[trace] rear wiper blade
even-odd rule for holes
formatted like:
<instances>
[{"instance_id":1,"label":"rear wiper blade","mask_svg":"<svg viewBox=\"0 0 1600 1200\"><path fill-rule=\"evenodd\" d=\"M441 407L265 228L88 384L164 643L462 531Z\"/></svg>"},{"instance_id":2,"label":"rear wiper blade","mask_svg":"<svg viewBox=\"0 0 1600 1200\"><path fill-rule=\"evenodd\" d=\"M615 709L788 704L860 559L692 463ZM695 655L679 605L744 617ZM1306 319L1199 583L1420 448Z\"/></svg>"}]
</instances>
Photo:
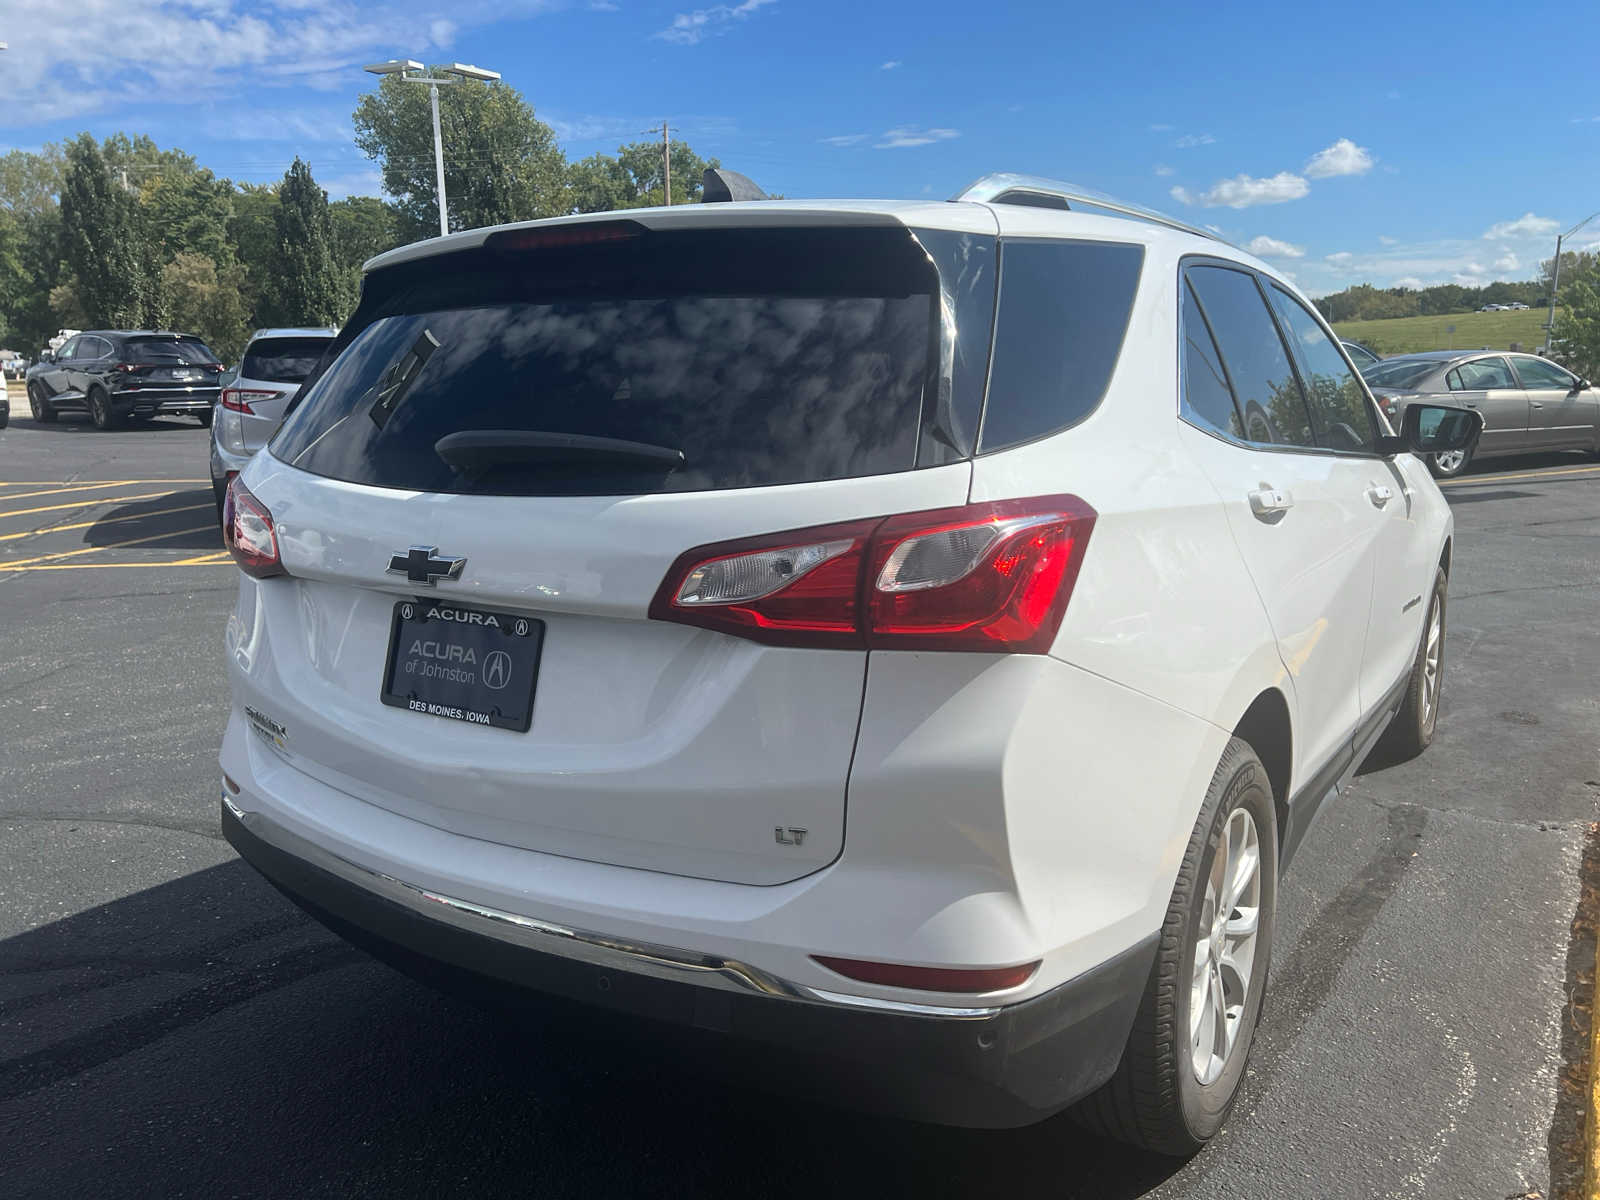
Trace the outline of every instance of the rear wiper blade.
<instances>
[{"instance_id":1,"label":"rear wiper blade","mask_svg":"<svg viewBox=\"0 0 1600 1200\"><path fill-rule=\"evenodd\" d=\"M435 452L451 467L464 471L479 470L509 464L570 464L596 462L672 471L685 465L685 455L680 449L607 437L539 431L482 429L458 431L440 438L434 445Z\"/></svg>"}]
</instances>

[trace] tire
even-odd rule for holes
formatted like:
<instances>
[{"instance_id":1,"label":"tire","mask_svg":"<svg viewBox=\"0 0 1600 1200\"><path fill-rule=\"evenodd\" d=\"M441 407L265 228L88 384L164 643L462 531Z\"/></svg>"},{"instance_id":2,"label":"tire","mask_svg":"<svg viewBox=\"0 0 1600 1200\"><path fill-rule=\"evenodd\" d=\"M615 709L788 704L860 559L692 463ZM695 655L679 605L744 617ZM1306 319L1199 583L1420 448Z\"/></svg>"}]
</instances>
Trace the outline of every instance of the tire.
<instances>
[{"instance_id":1,"label":"tire","mask_svg":"<svg viewBox=\"0 0 1600 1200\"><path fill-rule=\"evenodd\" d=\"M208 428L212 425L213 419L213 410L208 410L196 417L201 427Z\"/></svg>"},{"instance_id":2,"label":"tire","mask_svg":"<svg viewBox=\"0 0 1600 1200\"><path fill-rule=\"evenodd\" d=\"M1460 451L1426 454L1425 460L1430 473L1436 478L1444 479L1453 478L1464 473L1472 461L1474 451L1470 449Z\"/></svg>"},{"instance_id":3,"label":"tire","mask_svg":"<svg viewBox=\"0 0 1600 1200\"><path fill-rule=\"evenodd\" d=\"M39 393L37 388L31 385L27 389L31 412L34 420L41 424L57 422L58 414Z\"/></svg>"},{"instance_id":4,"label":"tire","mask_svg":"<svg viewBox=\"0 0 1600 1200\"><path fill-rule=\"evenodd\" d=\"M1404 761L1417 756L1431 744L1436 731L1442 692L1447 610L1447 575L1441 566L1436 571L1429 607L1403 701L1385 733L1382 742L1382 750L1395 761Z\"/></svg>"},{"instance_id":5,"label":"tire","mask_svg":"<svg viewBox=\"0 0 1600 1200\"><path fill-rule=\"evenodd\" d=\"M1185 1158L1201 1149L1223 1126L1242 1079L1266 984L1275 910L1277 875L1277 828L1271 786L1264 766L1249 744L1236 737L1229 742L1213 776L1184 855L1160 935L1156 957L1120 1065L1111 1080L1072 1109L1075 1119L1097 1132L1157 1153ZM1195 972L1203 921L1225 933L1232 920L1218 925L1207 910L1213 870L1227 868L1216 860L1223 840L1242 826L1245 817L1256 836L1256 932L1244 980L1242 1003L1226 1026L1235 1030L1219 1061L1208 1059L1202 1080L1191 1030L1191 1006L1208 1001L1213 980L1229 978L1221 967ZM1230 976L1237 986L1241 973L1233 968Z\"/></svg>"},{"instance_id":6,"label":"tire","mask_svg":"<svg viewBox=\"0 0 1600 1200\"><path fill-rule=\"evenodd\" d=\"M121 426L121 421L113 409L108 394L97 388L90 391L88 398L91 416L96 429L103 431L113 430Z\"/></svg>"}]
</instances>

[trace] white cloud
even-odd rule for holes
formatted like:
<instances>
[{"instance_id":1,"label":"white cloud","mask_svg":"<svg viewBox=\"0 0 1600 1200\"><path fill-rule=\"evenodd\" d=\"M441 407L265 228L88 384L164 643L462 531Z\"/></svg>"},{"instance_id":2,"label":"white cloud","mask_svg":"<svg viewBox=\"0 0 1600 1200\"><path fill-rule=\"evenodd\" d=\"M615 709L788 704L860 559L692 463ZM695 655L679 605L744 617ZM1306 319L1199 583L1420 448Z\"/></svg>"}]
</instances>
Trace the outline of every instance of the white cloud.
<instances>
[{"instance_id":1,"label":"white cloud","mask_svg":"<svg viewBox=\"0 0 1600 1200\"><path fill-rule=\"evenodd\" d=\"M1521 264L1515 253L1508 251L1493 263L1493 269L1498 272L1509 272L1517 270Z\"/></svg>"},{"instance_id":2,"label":"white cloud","mask_svg":"<svg viewBox=\"0 0 1600 1200\"><path fill-rule=\"evenodd\" d=\"M1391 246L1398 244L1398 239L1389 236L1379 235L1378 240L1382 245Z\"/></svg>"},{"instance_id":3,"label":"white cloud","mask_svg":"<svg viewBox=\"0 0 1600 1200\"><path fill-rule=\"evenodd\" d=\"M1475 261L1469 261L1461 267L1460 272L1462 275L1474 277L1481 276L1487 273L1486 269L1480 264Z\"/></svg>"},{"instance_id":4,"label":"white cloud","mask_svg":"<svg viewBox=\"0 0 1600 1200\"><path fill-rule=\"evenodd\" d=\"M1168 177L1175 174L1175 168L1162 164L1157 164L1154 168L1154 174L1159 177Z\"/></svg>"},{"instance_id":5,"label":"white cloud","mask_svg":"<svg viewBox=\"0 0 1600 1200\"><path fill-rule=\"evenodd\" d=\"M547 12L562 6L563 0L513 0L494 10L482 5L463 6L443 19L437 0L394 0L380 11L352 0L250 0L52 0L44 4L0 0L0 27L11 48L0 67L5 83L5 102L0 107L0 127L17 127L142 106L238 106L257 113L271 112L290 88L299 101L308 89L323 91L348 87L364 63L393 56L399 47L444 46L470 24ZM112 31L87 37L86 30Z\"/></svg>"},{"instance_id":6,"label":"white cloud","mask_svg":"<svg viewBox=\"0 0 1600 1200\"><path fill-rule=\"evenodd\" d=\"M1225 206L1240 209L1260 205L1281 203L1303 198L1309 191L1309 185L1304 178L1289 172L1281 172L1271 177L1256 178L1243 174L1220 181L1197 197L1182 188L1173 189L1172 194L1184 204L1198 203L1207 207Z\"/></svg>"},{"instance_id":7,"label":"white cloud","mask_svg":"<svg viewBox=\"0 0 1600 1200\"><path fill-rule=\"evenodd\" d=\"M1251 253L1260 257L1283 258L1296 259L1304 256L1306 250L1302 247L1264 235L1259 235L1246 244L1246 249Z\"/></svg>"},{"instance_id":8,"label":"white cloud","mask_svg":"<svg viewBox=\"0 0 1600 1200\"><path fill-rule=\"evenodd\" d=\"M1331 253L1325 256L1325 261L1336 266L1344 266L1353 262L1355 256L1351 252L1345 251Z\"/></svg>"},{"instance_id":9,"label":"white cloud","mask_svg":"<svg viewBox=\"0 0 1600 1200\"><path fill-rule=\"evenodd\" d=\"M610 0L590 0L588 7L590 11L601 12L614 12L619 11L619 5Z\"/></svg>"},{"instance_id":10,"label":"white cloud","mask_svg":"<svg viewBox=\"0 0 1600 1200\"><path fill-rule=\"evenodd\" d=\"M1173 144L1176 148L1192 148L1200 146L1214 144L1217 139L1209 133L1201 134L1187 134L1178 138Z\"/></svg>"},{"instance_id":11,"label":"white cloud","mask_svg":"<svg viewBox=\"0 0 1600 1200\"><path fill-rule=\"evenodd\" d=\"M1483 236L1489 239L1503 239L1517 237L1530 237L1547 235L1556 231L1559 225L1558 220L1535 216L1531 211L1516 219L1498 223L1490 227Z\"/></svg>"},{"instance_id":12,"label":"white cloud","mask_svg":"<svg viewBox=\"0 0 1600 1200\"><path fill-rule=\"evenodd\" d=\"M698 43L708 36L726 31L729 26L776 2L776 0L745 0L737 5L721 4L676 15L668 28L655 34L656 38L679 44L691 45Z\"/></svg>"},{"instance_id":13,"label":"white cloud","mask_svg":"<svg viewBox=\"0 0 1600 1200\"><path fill-rule=\"evenodd\" d=\"M859 144L869 139L872 135L864 133L845 135L838 135L820 138L820 142L838 147L845 147Z\"/></svg>"},{"instance_id":14,"label":"white cloud","mask_svg":"<svg viewBox=\"0 0 1600 1200\"><path fill-rule=\"evenodd\" d=\"M1192 205L1196 203L1196 197L1185 187L1179 185L1171 188L1169 194L1176 200L1185 205Z\"/></svg>"},{"instance_id":15,"label":"white cloud","mask_svg":"<svg viewBox=\"0 0 1600 1200\"><path fill-rule=\"evenodd\" d=\"M883 71L889 71L897 69L903 65L902 60L890 60L882 63L879 69Z\"/></svg>"},{"instance_id":16,"label":"white cloud","mask_svg":"<svg viewBox=\"0 0 1600 1200\"><path fill-rule=\"evenodd\" d=\"M947 128L936 128L922 129L907 126L894 128L883 134L881 141L874 143L874 148L881 149L914 147L957 138L961 135L958 130Z\"/></svg>"},{"instance_id":17,"label":"white cloud","mask_svg":"<svg viewBox=\"0 0 1600 1200\"><path fill-rule=\"evenodd\" d=\"M1408 288L1414 290L1420 290L1428 285L1423 280L1414 276L1404 276L1392 281L1388 286L1400 288Z\"/></svg>"},{"instance_id":18,"label":"white cloud","mask_svg":"<svg viewBox=\"0 0 1600 1200\"><path fill-rule=\"evenodd\" d=\"M381 196L383 188L382 173L374 169L354 172L350 174L318 179L319 184L325 188L330 200L337 200L352 196Z\"/></svg>"},{"instance_id":19,"label":"white cloud","mask_svg":"<svg viewBox=\"0 0 1600 1200\"><path fill-rule=\"evenodd\" d=\"M1174 128L1171 124L1157 123L1148 125L1148 131L1158 133L1171 132Z\"/></svg>"},{"instance_id":20,"label":"white cloud","mask_svg":"<svg viewBox=\"0 0 1600 1200\"><path fill-rule=\"evenodd\" d=\"M1331 145L1313 155L1306 164L1303 172L1308 178L1317 179L1361 174L1371 169L1374 161L1369 151L1347 138L1340 138Z\"/></svg>"}]
</instances>

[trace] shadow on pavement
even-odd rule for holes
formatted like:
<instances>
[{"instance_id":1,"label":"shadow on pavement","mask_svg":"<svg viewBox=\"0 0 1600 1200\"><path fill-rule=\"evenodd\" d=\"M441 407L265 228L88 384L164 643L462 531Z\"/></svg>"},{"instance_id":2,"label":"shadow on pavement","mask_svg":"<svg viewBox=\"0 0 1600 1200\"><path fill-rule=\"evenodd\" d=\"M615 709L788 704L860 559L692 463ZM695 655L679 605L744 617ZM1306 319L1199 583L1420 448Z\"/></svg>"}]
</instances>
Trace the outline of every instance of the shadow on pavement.
<instances>
[{"instance_id":1,"label":"shadow on pavement","mask_svg":"<svg viewBox=\"0 0 1600 1200\"><path fill-rule=\"evenodd\" d=\"M9 1150L0 1163L0 1194L23 1195L537 1195L542 1196L1019 1195L1134 1197L1157 1185L1181 1166L1094 1139L1058 1118L1026 1130L991 1132L943 1129L837 1111L725 1083L719 1066L667 1031L553 1003L491 1009L434 993L361 955L301 916L242 863L233 860L0 942L0 1124Z\"/></svg>"},{"instance_id":2,"label":"shadow on pavement","mask_svg":"<svg viewBox=\"0 0 1600 1200\"><path fill-rule=\"evenodd\" d=\"M202 551L224 549L215 514L215 501L210 487L202 486L121 505L108 511L84 532L84 545L111 547L138 541L145 548Z\"/></svg>"}]
</instances>

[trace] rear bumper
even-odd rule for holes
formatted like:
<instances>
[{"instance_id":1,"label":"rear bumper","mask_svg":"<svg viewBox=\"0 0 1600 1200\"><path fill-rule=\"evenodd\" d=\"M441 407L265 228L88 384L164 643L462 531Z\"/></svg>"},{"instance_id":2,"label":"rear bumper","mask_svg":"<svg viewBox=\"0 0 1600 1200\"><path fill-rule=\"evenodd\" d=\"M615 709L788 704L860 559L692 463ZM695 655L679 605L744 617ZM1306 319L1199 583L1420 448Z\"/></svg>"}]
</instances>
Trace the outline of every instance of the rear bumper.
<instances>
[{"instance_id":1,"label":"rear bumper","mask_svg":"<svg viewBox=\"0 0 1600 1200\"><path fill-rule=\"evenodd\" d=\"M572 929L445 896L360 866L306 840L259 811L250 811L223 796L222 830L234 848L279 890L332 930L395 965L436 964L470 978L521 988L759 1046L761 1077L795 1091L922 1120L981 1127L1017 1126L1038 1121L1098 1087L1118 1064L1155 952L1154 936L1055 988L1018 1003L967 1009L901 1004L830 993L795 984L740 962Z\"/></svg>"},{"instance_id":2,"label":"rear bumper","mask_svg":"<svg viewBox=\"0 0 1600 1200\"><path fill-rule=\"evenodd\" d=\"M211 409L217 401L221 391L217 387L164 389L142 388L135 390L123 390L112 393L112 403L120 412L146 415L197 415Z\"/></svg>"}]
</instances>

